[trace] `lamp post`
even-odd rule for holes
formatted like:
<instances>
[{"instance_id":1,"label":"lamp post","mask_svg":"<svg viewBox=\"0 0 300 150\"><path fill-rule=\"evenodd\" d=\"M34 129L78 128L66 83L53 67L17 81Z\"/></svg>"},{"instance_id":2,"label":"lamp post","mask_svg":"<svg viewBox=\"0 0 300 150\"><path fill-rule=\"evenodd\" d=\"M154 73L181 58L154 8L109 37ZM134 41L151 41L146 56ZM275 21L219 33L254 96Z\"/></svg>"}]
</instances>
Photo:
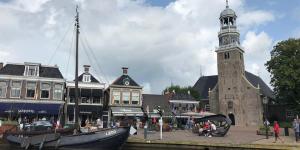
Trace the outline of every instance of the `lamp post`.
<instances>
[{"instance_id":1,"label":"lamp post","mask_svg":"<svg viewBox=\"0 0 300 150\"><path fill-rule=\"evenodd\" d=\"M263 103L265 107L263 108L265 108L264 115L265 121L264 121L266 133L266 139L268 139L268 123L269 125L267 118L267 109L268 99L265 95L265 97L263 97Z\"/></svg>"}]
</instances>

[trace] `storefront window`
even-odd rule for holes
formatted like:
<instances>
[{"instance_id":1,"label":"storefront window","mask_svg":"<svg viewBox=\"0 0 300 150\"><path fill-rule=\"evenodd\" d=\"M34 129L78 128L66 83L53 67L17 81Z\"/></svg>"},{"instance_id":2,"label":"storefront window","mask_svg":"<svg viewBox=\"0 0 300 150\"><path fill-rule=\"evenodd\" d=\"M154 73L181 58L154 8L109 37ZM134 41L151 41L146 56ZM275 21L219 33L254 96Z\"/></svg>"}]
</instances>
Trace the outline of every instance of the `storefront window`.
<instances>
[{"instance_id":1,"label":"storefront window","mask_svg":"<svg viewBox=\"0 0 300 150\"><path fill-rule=\"evenodd\" d=\"M118 91L113 91L113 104L120 104L120 92Z\"/></svg>"},{"instance_id":2,"label":"storefront window","mask_svg":"<svg viewBox=\"0 0 300 150\"><path fill-rule=\"evenodd\" d=\"M41 86L41 98L44 99L49 99L50 95L50 84L48 83L42 83Z\"/></svg>"},{"instance_id":3,"label":"storefront window","mask_svg":"<svg viewBox=\"0 0 300 150\"><path fill-rule=\"evenodd\" d=\"M62 100L63 88L63 84L55 84L54 86L53 95L53 99L58 100Z\"/></svg>"},{"instance_id":4,"label":"storefront window","mask_svg":"<svg viewBox=\"0 0 300 150\"><path fill-rule=\"evenodd\" d=\"M122 92L122 98L123 104L129 104L130 96L130 92Z\"/></svg>"},{"instance_id":5,"label":"storefront window","mask_svg":"<svg viewBox=\"0 0 300 150\"><path fill-rule=\"evenodd\" d=\"M140 96L139 92L132 92L132 99L131 103L134 104L139 104L139 100Z\"/></svg>"},{"instance_id":6,"label":"storefront window","mask_svg":"<svg viewBox=\"0 0 300 150\"><path fill-rule=\"evenodd\" d=\"M5 81L0 81L0 97L2 98L6 97L7 86L7 82Z\"/></svg>"},{"instance_id":7,"label":"storefront window","mask_svg":"<svg viewBox=\"0 0 300 150\"><path fill-rule=\"evenodd\" d=\"M34 98L35 96L36 86L36 82L27 82L26 89L27 89L26 92L26 97L29 98Z\"/></svg>"}]
</instances>

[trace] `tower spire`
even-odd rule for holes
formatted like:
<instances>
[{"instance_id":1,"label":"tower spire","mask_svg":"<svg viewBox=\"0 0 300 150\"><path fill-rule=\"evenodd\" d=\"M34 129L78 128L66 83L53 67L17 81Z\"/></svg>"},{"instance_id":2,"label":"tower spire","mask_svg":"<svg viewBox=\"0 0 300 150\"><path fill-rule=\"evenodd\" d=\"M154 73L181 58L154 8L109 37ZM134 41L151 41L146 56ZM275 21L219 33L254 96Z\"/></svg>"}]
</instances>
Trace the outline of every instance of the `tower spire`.
<instances>
[{"instance_id":1,"label":"tower spire","mask_svg":"<svg viewBox=\"0 0 300 150\"><path fill-rule=\"evenodd\" d=\"M226 0L226 8L229 8L228 1L229 0Z\"/></svg>"}]
</instances>

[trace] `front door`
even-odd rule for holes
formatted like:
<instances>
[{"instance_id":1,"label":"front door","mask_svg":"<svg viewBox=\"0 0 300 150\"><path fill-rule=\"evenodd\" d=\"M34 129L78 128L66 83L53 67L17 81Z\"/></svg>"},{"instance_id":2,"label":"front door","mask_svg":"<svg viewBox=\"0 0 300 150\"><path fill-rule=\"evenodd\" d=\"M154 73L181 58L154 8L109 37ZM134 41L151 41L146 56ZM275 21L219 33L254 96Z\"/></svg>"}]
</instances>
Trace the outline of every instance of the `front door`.
<instances>
[{"instance_id":1,"label":"front door","mask_svg":"<svg viewBox=\"0 0 300 150\"><path fill-rule=\"evenodd\" d=\"M228 116L232 123L231 124L231 125L235 125L235 117L233 113L229 113L231 114L228 114Z\"/></svg>"}]
</instances>

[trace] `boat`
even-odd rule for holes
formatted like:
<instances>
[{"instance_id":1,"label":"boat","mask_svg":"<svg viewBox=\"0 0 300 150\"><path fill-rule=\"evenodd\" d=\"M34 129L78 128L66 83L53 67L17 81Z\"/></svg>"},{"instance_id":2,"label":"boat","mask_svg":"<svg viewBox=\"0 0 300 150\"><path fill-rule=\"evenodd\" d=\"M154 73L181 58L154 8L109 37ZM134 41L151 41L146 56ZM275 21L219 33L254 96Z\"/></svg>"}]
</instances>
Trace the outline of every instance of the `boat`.
<instances>
[{"instance_id":1,"label":"boat","mask_svg":"<svg viewBox=\"0 0 300 150\"><path fill-rule=\"evenodd\" d=\"M94 131L90 131L83 133L80 132L80 128L78 116L79 112L78 105L78 49L79 27L79 17L78 6L76 9L75 25L76 27L76 55L75 78L75 127L72 133L68 130L63 129L61 130L39 131L35 131L11 132L6 132L5 138L13 147L27 149L89 149L117 149L123 145L126 141L129 136L130 127L128 126L113 128L103 129Z\"/></svg>"},{"instance_id":2,"label":"boat","mask_svg":"<svg viewBox=\"0 0 300 150\"><path fill-rule=\"evenodd\" d=\"M216 131L212 132L211 131L212 136L221 137L225 136L229 130L231 125L231 120L227 117L226 116L221 114L216 114L218 115L211 115L200 118L197 118L195 122L196 123L200 124L204 124L204 123L209 121L210 122L214 123L216 126Z\"/></svg>"}]
</instances>

